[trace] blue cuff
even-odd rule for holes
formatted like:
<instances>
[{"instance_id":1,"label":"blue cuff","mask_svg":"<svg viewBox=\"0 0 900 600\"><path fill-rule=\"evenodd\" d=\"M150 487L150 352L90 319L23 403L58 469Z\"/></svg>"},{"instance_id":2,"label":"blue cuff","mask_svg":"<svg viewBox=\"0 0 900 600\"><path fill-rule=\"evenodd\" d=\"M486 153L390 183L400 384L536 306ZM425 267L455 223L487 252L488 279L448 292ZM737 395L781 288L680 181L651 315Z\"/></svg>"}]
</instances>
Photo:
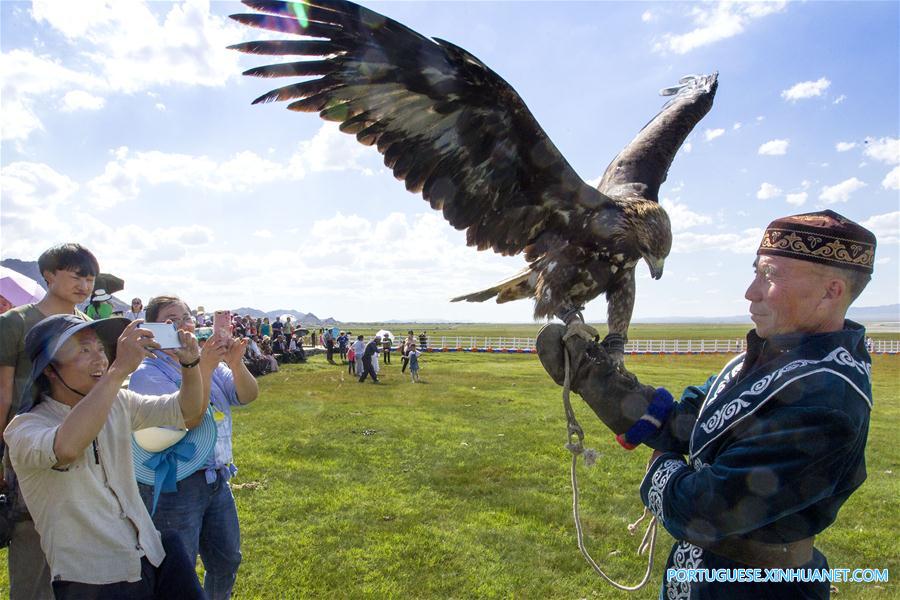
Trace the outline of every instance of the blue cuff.
<instances>
[{"instance_id":1,"label":"blue cuff","mask_svg":"<svg viewBox=\"0 0 900 600\"><path fill-rule=\"evenodd\" d=\"M659 387L655 392L643 416L624 433L616 436L616 440L626 449L631 450L653 435L659 432L671 413L674 406L674 400L671 394L665 388Z\"/></svg>"}]
</instances>

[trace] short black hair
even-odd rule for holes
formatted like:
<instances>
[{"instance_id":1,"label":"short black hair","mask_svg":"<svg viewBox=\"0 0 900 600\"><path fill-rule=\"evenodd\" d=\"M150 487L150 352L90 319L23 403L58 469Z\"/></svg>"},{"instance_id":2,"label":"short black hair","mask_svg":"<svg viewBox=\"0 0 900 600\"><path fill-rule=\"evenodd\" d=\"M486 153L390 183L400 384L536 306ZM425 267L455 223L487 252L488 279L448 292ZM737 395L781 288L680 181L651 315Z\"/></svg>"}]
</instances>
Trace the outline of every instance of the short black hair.
<instances>
[{"instance_id":1,"label":"short black hair","mask_svg":"<svg viewBox=\"0 0 900 600\"><path fill-rule=\"evenodd\" d=\"M38 259L38 266L42 276L46 272L54 273L60 270L74 271L78 276L92 276L96 277L99 273L99 264L96 258L88 249L77 243L64 243L52 247L44 251Z\"/></svg>"}]
</instances>

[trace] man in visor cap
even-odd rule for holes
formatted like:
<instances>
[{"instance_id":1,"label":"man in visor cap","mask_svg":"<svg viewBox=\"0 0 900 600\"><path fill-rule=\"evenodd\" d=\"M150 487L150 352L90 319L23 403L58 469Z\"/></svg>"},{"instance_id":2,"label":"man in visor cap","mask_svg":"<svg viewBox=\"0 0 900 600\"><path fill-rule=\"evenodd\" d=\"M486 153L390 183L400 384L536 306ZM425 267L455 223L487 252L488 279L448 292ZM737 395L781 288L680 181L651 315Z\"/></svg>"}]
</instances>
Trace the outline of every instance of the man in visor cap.
<instances>
[{"instance_id":1,"label":"man in visor cap","mask_svg":"<svg viewBox=\"0 0 900 600\"><path fill-rule=\"evenodd\" d=\"M3 434L22 494L32 516L50 567L55 598L204 598L195 571L175 533L158 533L139 495L132 462L131 431L153 426L185 427L185 422L201 417L209 402L199 370L200 349L192 333L178 331L181 348L175 350L182 368L183 383L179 392L161 396L146 396L122 389L123 382L158 345L151 331L140 328L141 322L118 317L89 322L72 315L53 315L39 322L27 334L24 346L33 364L19 413L9 424ZM33 397L32 386L40 393Z\"/></svg>"}]
</instances>

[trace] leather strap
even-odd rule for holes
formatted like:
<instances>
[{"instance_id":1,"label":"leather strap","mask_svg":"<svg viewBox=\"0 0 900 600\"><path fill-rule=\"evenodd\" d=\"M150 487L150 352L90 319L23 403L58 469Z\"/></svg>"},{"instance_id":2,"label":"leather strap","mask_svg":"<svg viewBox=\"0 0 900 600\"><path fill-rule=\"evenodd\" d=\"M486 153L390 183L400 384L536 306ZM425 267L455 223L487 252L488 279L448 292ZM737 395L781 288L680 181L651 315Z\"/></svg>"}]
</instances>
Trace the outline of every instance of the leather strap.
<instances>
[{"instance_id":1,"label":"leather strap","mask_svg":"<svg viewBox=\"0 0 900 600\"><path fill-rule=\"evenodd\" d=\"M718 542L704 546L709 551L746 565L762 568L797 568L812 561L815 535L794 542L778 544L765 543L745 538L737 537L727 538Z\"/></svg>"}]
</instances>

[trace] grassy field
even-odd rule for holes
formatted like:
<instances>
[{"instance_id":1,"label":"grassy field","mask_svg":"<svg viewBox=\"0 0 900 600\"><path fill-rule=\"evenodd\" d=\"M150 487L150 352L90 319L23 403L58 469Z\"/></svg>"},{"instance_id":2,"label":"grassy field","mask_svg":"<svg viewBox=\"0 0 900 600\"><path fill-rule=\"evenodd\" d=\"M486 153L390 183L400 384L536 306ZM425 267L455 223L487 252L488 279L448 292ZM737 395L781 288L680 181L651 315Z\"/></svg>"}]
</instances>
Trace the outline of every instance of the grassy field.
<instances>
[{"instance_id":1,"label":"grassy field","mask_svg":"<svg viewBox=\"0 0 900 600\"><path fill-rule=\"evenodd\" d=\"M577 551L571 518L565 428L559 388L550 381L533 355L440 354L423 357L422 384L412 385L395 364L382 367L383 385L359 384L340 367L327 364L321 356L261 379L261 398L235 415L235 450L239 472L234 486L242 527L244 561L238 577L235 598L625 598L595 576ZM875 404L867 453L869 480L845 505L835 524L816 540L834 567L878 567L900 573L897 505L900 452L895 442L900 421L900 356L874 358ZM587 435L586 443L601 452L597 467L580 470L584 522L588 544L595 558L617 579L634 583L643 572L644 559L634 554L639 540L628 536L626 528L643 510L636 492L649 452L624 452L580 400L575 407ZM645 381L677 388L702 381L725 361L724 355L630 357L628 365ZM898 585L839 584L839 598L897 598ZM655 599L671 538L663 532L657 546L658 558L650 585L631 597ZM5 557L1 552L0 587L6 586Z\"/></svg>"}]
</instances>

